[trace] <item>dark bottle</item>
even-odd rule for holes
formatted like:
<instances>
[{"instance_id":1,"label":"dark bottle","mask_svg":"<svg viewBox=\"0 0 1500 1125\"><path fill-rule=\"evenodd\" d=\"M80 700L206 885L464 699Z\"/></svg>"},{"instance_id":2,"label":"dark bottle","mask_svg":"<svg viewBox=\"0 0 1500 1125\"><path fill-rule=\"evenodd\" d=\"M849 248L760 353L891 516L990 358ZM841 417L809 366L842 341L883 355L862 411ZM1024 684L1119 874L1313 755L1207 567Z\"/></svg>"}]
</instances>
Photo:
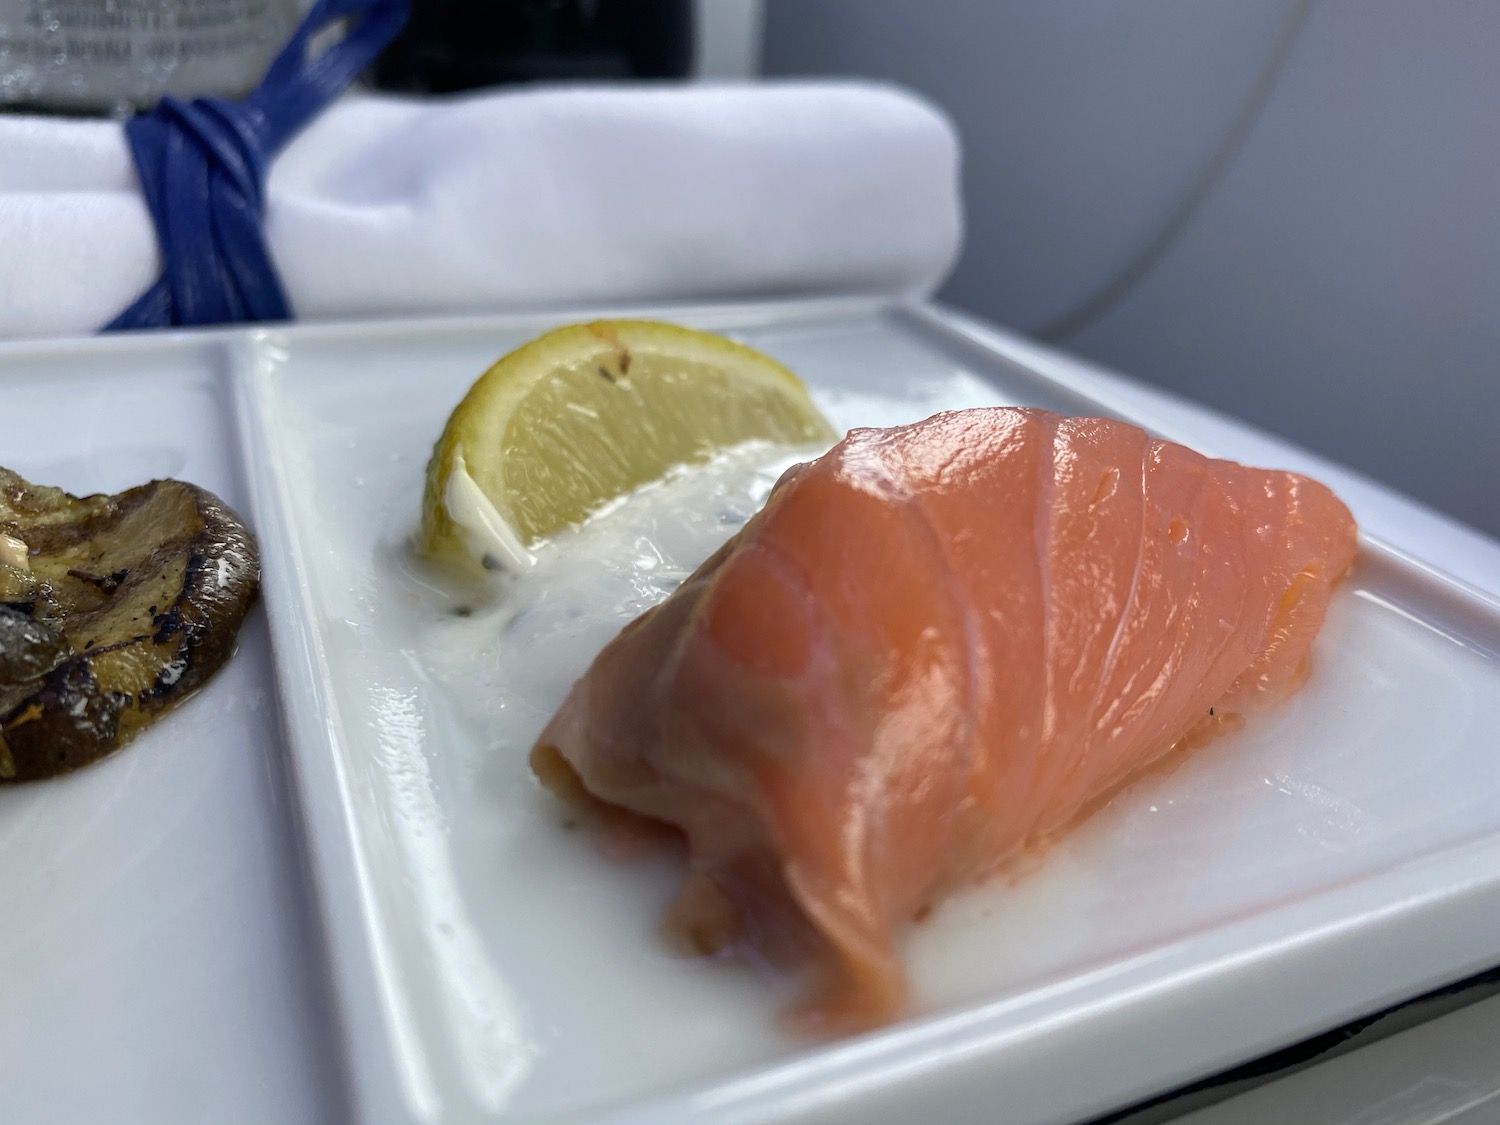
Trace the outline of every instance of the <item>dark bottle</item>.
<instances>
[{"instance_id":1,"label":"dark bottle","mask_svg":"<svg viewBox=\"0 0 1500 1125\"><path fill-rule=\"evenodd\" d=\"M544 81L684 78L693 66L693 0L413 0L408 27L378 61L371 76L375 86L393 91L445 93L498 85Z\"/></svg>"}]
</instances>

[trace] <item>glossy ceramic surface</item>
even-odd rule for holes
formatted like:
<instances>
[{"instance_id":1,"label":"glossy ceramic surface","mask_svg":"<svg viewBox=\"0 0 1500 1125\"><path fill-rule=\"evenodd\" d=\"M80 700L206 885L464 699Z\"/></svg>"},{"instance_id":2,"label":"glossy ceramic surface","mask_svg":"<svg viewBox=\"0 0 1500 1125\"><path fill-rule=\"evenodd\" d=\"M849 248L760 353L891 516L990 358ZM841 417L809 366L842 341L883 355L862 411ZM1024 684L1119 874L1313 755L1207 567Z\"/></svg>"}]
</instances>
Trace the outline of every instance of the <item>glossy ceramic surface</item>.
<instances>
[{"instance_id":1,"label":"glossy ceramic surface","mask_svg":"<svg viewBox=\"0 0 1500 1125\"><path fill-rule=\"evenodd\" d=\"M799 1040L776 1025L777 992L736 966L670 957L654 930L677 876L669 859L612 864L567 830L525 769L524 752L545 714L478 727L433 678L420 644L425 598L405 556L427 454L451 406L492 359L556 321L250 334L235 363L286 697L362 1110L367 1119L565 1121L903 1121L937 1103L948 1120L982 1120L1000 1097L1011 1121L1069 1121L1110 1107L1500 958L1500 875L1500 770L1490 718L1500 706L1500 622L1494 605L1373 544L1335 604L1309 685L1285 707L1120 797L1021 879L994 883L954 899L915 933L909 954L918 998L909 1019L880 1033L830 1044ZM798 370L837 425L888 424L967 404L1027 403L1086 413L1078 390L993 360L901 312L828 306L679 314L680 319L733 333Z\"/></svg>"},{"instance_id":2,"label":"glossy ceramic surface","mask_svg":"<svg viewBox=\"0 0 1500 1125\"><path fill-rule=\"evenodd\" d=\"M915 933L909 953L918 997L908 1020L873 1035L819 1044L780 1030L775 989L734 964L676 960L660 947L654 923L677 878L669 857L613 864L566 830L519 757L544 715L479 725L436 679L421 634L440 599L404 555L428 450L456 398L497 355L562 318L534 317L184 334L0 347L1 464L77 491L111 490L167 473L213 488L251 520L265 557L265 610L251 615L236 660L198 697L116 757L61 781L0 790L0 1121L344 1121L341 1074L352 1077L354 1115L366 1122L902 1123L1070 1122L1113 1109L1500 961L1500 766L1493 718L1500 703L1500 607L1373 541L1333 610L1309 686L1283 708L1120 797L1027 874L956 897ZM949 316L844 302L662 312L740 336L797 369L838 424L890 424L950 406L1013 402L1123 415L1211 452L1319 471L1305 456L1210 415L1151 398ZM1457 533L1355 477L1335 481L1361 519L1448 543ZM570 678L577 651L556 656L555 682Z\"/></svg>"}]
</instances>

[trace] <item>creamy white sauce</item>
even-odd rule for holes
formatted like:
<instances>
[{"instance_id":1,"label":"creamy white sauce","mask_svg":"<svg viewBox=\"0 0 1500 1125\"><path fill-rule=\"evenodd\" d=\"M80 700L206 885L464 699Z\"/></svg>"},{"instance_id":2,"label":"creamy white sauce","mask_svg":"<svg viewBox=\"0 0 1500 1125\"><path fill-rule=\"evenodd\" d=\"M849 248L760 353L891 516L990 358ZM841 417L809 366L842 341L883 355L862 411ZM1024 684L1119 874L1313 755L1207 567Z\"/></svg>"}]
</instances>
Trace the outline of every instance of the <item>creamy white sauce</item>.
<instances>
[{"instance_id":1,"label":"creamy white sauce","mask_svg":"<svg viewBox=\"0 0 1500 1125\"><path fill-rule=\"evenodd\" d=\"M790 465L820 456L824 448L788 449L768 443L749 443L701 465L685 466L603 508L584 524L528 552L465 470L461 453L445 493L445 504L478 556L488 553L502 568L478 578L450 573L435 577L407 558L399 563L407 593L416 595L418 614L399 635L400 648L411 651L462 720L479 724L480 742L492 749L519 747L522 754L599 650L628 622L663 599L761 506L781 473ZM816 402L840 433L852 426L887 426L908 423L940 410L994 404L996 392L984 382L957 370L924 383L904 373L884 384L868 372L856 386L818 392Z\"/></svg>"},{"instance_id":2,"label":"creamy white sauce","mask_svg":"<svg viewBox=\"0 0 1500 1125\"><path fill-rule=\"evenodd\" d=\"M532 550L533 564L523 572L496 574L436 604L417 634L417 655L431 679L440 686L458 714L488 734L487 741L525 750L600 649L626 624L667 596L760 508L784 469L820 453L753 443L723 454L705 465L685 467L610 504L581 525Z\"/></svg>"}]
</instances>

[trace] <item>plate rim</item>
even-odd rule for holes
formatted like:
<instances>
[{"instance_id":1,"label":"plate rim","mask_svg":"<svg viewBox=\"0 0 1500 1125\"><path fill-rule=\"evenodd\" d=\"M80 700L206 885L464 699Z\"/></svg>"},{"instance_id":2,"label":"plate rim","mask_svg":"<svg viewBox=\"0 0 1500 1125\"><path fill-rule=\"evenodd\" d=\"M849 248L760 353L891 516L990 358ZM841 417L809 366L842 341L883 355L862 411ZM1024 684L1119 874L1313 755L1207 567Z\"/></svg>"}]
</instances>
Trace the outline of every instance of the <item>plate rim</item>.
<instances>
[{"instance_id":1,"label":"plate rim","mask_svg":"<svg viewBox=\"0 0 1500 1125\"><path fill-rule=\"evenodd\" d=\"M1130 1019L1174 1017L1200 1026L1189 1051L1105 1090L1077 1075L1119 1072L1117 1021L1129 1006L1097 995L1079 1016L998 1027L1038 998L1030 992L826 1045L814 1052L627 1105L547 1117L547 1121L631 1125L686 1119L719 1125L825 1120L901 1120L892 1107L915 1113L940 1079L945 1093L978 1107L999 1089L1027 1122L1066 1121L1108 1111L1472 973L1500 960L1500 940L1484 941L1483 933L1500 933L1500 833L1492 833L1198 933L1154 950L1155 983L1135 982ZM271 437L265 355L287 341L340 342L384 337L544 328L567 318L629 314L709 321L722 328L773 320L892 314L914 320L961 346L1113 415L1142 423L1141 410L1061 375L1026 365L966 329L962 320L930 304L861 297L526 311L505 314L272 326L238 329L230 370L250 504L265 544L267 602L294 785L349 1069L349 1084L363 1120L388 1122L397 1106L407 1120L441 1120L444 1101L421 1061L414 1030L393 1007L388 965L382 966L377 908L358 846L359 825L341 762L342 738L326 655L320 642L286 479ZM1217 1033L1201 980L1251 982L1274 961L1278 973L1300 981L1294 1007L1265 1005L1253 1035ZM1500 599L1372 536L1362 546L1500 626ZM1370 956L1369 935L1376 922L1384 926L1379 959L1362 974L1402 981L1379 990L1352 987L1338 971L1355 955ZM1329 899L1348 903L1344 921L1289 934L1284 929ZM1448 919L1449 946L1434 960L1430 941L1408 931L1435 917ZM1030 1029L1031 1046L1071 1035L1050 1052L1020 1051L1022 1067L1004 1052ZM1159 967L1190 948L1195 959L1162 978ZM1392 880L1409 889L1394 908L1380 888ZM1099 981L1087 972L1056 987L1085 988ZM1210 975L1201 952L1222 947ZM74 343L85 352L97 344L91 339ZM1410 969L1419 951L1427 967ZM1305 1002L1322 988L1319 1006Z\"/></svg>"}]
</instances>

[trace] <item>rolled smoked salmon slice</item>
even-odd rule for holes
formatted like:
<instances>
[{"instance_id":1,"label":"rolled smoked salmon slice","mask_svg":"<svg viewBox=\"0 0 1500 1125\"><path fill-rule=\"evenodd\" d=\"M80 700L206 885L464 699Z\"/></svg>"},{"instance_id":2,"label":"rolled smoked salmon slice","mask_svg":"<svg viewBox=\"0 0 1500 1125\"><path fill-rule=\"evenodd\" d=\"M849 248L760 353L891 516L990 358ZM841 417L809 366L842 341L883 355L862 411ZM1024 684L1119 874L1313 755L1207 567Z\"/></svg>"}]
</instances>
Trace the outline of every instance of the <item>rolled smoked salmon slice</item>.
<instances>
[{"instance_id":1,"label":"rolled smoked salmon slice","mask_svg":"<svg viewBox=\"0 0 1500 1125\"><path fill-rule=\"evenodd\" d=\"M1175 748L1191 748L1300 685L1334 585L1356 555L1356 523L1328 488L1303 476L1209 459L1121 422L994 407L954 412L895 429L856 429L822 458L787 472L761 511L668 599L627 626L598 656L537 741L531 763L544 784L573 802L675 827L687 841L688 873L667 921L669 933L699 953L729 948L795 975L804 989L800 1019L833 1028L870 1026L898 1014L907 995L899 945L907 927L951 890L1052 839Z\"/></svg>"}]
</instances>

